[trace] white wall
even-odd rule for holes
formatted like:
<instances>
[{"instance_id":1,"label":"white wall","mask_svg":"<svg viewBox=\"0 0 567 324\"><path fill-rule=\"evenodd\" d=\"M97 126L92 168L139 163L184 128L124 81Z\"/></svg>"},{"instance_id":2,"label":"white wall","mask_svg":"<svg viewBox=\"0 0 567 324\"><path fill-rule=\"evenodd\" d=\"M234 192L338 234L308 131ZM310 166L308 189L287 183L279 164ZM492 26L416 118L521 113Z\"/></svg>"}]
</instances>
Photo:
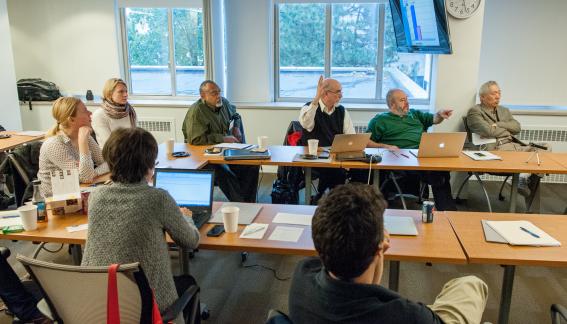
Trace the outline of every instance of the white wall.
<instances>
[{"instance_id":1,"label":"white wall","mask_svg":"<svg viewBox=\"0 0 567 324\"><path fill-rule=\"evenodd\" d=\"M567 0L547 0L543 1L523 0L487 0L486 5L485 23L482 39L482 48L479 84L489 80L496 80L502 86L502 102L506 104L527 105L558 105L567 106L567 37L565 33L567 29L567 20L564 15L567 11Z\"/></svg>"},{"instance_id":2,"label":"white wall","mask_svg":"<svg viewBox=\"0 0 567 324\"><path fill-rule=\"evenodd\" d=\"M84 0L43 0L21 1L9 0L8 5L17 78L39 77L56 83L64 93L85 94L87 89L92 89L95 94L99 94L105 81L109 78L120 76L113 0L90 1Z\"/></svg>"},{"instance_id":3,"label":"white wall","mask_svg":"<svg viewBox=\"0 0 567 324\"><path fill-rule=\"evenodd\" d=\"M19 106L16 83L16 75L14 65L9 21L6 0L0 0L0 88L0 98L2 98L0 106L0 125L9 130L22 130L21 117L19 113Z\"/></svg>"}]
</instances>

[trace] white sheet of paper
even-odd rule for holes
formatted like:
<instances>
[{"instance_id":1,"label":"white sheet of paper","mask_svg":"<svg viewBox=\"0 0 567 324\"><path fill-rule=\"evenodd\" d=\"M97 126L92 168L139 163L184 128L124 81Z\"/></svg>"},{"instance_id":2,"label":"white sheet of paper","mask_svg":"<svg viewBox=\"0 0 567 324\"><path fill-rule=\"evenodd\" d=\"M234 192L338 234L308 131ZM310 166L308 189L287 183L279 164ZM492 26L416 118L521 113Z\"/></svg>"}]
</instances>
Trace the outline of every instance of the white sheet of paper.
<instances>
[{"instance_id":1,"label":"white sheet of paper","mask_svg":"<svg viewBox=\"0 0 567 324\"><path fill-rule=\"evenodd\" d=\"M18 225L22 225L21 219L19 216L19 212L16 210L12 210L8 211L4 211L0 212L0 227Z\"/></svg>"},{"instance_id":2,"label":"white sheet of paper","mask_svg":"<svg viewBox=\"0 0 567 324\"><path fill-rule=\"evenodd\" d=\"M70 226L66 227L66 230L69 232L74 232L86 230L88 229L88 222L87 224L83 224L74 226Z\"/></svg>"},{"instance_id":3,"label":"white sheet of paper","mask_svg":"<svg viewBox=\"0 0 567 324\"><path fill-rule=\"evenodd\" d=\"M486 151L463 151L463 154L467 155L469 157L474 160L480 161L491 160L502 160L500 156L494 154Z\"/></svg>"},{"instance_id":4,"label":"white sheet of paper","mask_svg":"<svg viewBox=\"0 0 567 324\"><path fill-rule=\"evenodd\" d=\"M257 223L253 223L247 226L246 226L242 233L241 232L240 238L255 239L262 239L264 235L268 228L268 224Z\"/></svg>"},{"instance_id":5,"label":"white sheet of paper","mask_svg":"<svg viewBox=\"0 0 567 324\"><path fill-rule=\"evenodd\" d=\"M307 225L307 226L311 225L313 215L308 215L288 213L277 213L273 220L272 219L272 223L290 224L299 225Z\"/></svg>"},{"instance_id":6,"label":"white sheet of paper","mask_svg":"<svg viewBox=\"0 0 567 324\"><path fill-rule=\"evenodd\" d=\"M496 143L496 139L494 138L486 138L482 137L478 134L474 133L472 133L472 143L475 145L483 145L487 144Z\"/></svg>"},{"instance_id":7,"label":"white sheet of paper","mask_svg":"<svg viewBox=\"0 0 567 324\"><path fill-rule=\"evenodd\" d=\"M38 136L42 136L46 134L46 132L44 131L20 131L22 132L17 132L16 135L25 136L31 136L33 137Z\"/></svg>"},{"instance_id":8,"label":"white sheet of paper","mask_svg":"<svg viewBox=\"0 0 567 324\"><path fill-rule=\"evenodd\" d=\"M220 143L213 146L215 147L232 149L243 149L248 148L252 146L251 144L239 143Z\"/></svg>"},{"instance_id":9,"label":"white sheet of paper","mask_svg":"<svg viewBox=\"0 0 567 324\"><path fill-rule=\"evenodd\" d=\"M298 241L302 234L304 229L303 228L293 227L281 226L277 226L272 233L269 238L269 240L283 241L292 242L298 242Z\"/></svg>"}]
</instances>

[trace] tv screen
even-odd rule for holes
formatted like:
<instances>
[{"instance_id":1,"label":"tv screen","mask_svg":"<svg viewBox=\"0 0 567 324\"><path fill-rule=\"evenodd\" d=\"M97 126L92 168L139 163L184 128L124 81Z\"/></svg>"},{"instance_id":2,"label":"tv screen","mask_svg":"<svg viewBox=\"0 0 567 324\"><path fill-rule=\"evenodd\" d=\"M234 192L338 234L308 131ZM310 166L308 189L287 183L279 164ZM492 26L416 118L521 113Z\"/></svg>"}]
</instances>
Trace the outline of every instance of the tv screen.
<instances>
[{"instance_id":1,"label":"tv screen","mask_svg":"<svg viewBox=\"0 0 567 324\"><path fill-rule=\"evenodd\" d=\"M396 38L397 48L397 52L410 53L439 54L451 54L452 51L444 0L389 0L394 30Z\"/></svg>"}]
</instances>

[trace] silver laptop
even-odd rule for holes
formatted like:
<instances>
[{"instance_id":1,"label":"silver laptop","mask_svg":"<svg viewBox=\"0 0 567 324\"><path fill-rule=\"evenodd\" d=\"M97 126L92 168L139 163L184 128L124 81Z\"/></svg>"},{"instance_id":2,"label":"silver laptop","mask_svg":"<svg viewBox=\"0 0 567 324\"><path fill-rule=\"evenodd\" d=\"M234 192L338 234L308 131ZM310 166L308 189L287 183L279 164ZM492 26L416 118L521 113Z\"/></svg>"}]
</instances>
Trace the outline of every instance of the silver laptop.
<instances>
[{"instance_id":1,"label":"silver laptop","mask_svg":"<svg viewBox=\"0 0 567 324\"><path fill-rule=\"evenodd\" d=\"M433 157L457 157L461 154L466 137L466 132L452 132L448 133L422 133L421 139L417 156L418 158Z\"/></svg>"},{"instance_id":2,"label":"silver laptop","mask_svg":"<svg viewBox=\"0 0 567 324\"><path fill-rule=\"evenodd\" d=\"M365 154L364 150L366 147L370 137L371 133L362 133L358 134L343 134L335 135L331 148L330 153L336 153L336 159L340 161L349 160L354 160L364 158Z\"/></svg>"}]
</instances>

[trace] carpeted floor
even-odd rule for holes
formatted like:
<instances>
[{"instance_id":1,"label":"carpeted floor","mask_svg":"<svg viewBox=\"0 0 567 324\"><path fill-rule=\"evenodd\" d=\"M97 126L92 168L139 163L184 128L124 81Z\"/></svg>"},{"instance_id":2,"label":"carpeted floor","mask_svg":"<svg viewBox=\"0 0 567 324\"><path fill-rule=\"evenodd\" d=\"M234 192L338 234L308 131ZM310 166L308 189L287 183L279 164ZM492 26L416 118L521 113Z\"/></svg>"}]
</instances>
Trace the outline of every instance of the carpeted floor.
<instances>
[{"instance_id":1,"label":"carpeted floor","mask_svg":"<svg viewBox=\"0 0 567 324\"><path fill-rule=\"evenodd\" d=\"M262 267L243 267L240 253L200 250L191 263L191 271L201 286L203 302L207 304L211 312L211 318L204 323L263 323L269 309L274 308L287 312L289 280L296 264L302 257L273 255L250 253L246 265L261 265ZM497 319L503 268L496 266L435 264L431 266L422 263L402 262L400 272L400 293L404 296L427 304L432 302L444 283L452 278L468 274L473 274L485 280L489 287L490 298L482 321L496 323ZM567 305L567 269L559 268L529 267L517 267L511 309L510 323L550 323L549 308L552 303ZM557 184L544 184L542 188L542 213L561 214L565 209L565 186ZM472 182L468 200L458 206L462 210L487 210L482 192ZM270 203L271 184L274 178L274 174L265 174L262 179L258 201L264 203ZM8 246L14 253L31 254L35 246L28 242L13 242L0 240L0 245ZM500 202L496 197L499 183L488 183L487 187L492 196L493 207L494 211L507 211L508 201ZM66 247L56 254L42 253L39 258L61 263L72 263ZM20 276L26 273L12 256L10 261ZM10 318L0 313L0 324L10 323ZM172 254L174 272L178 271L177 255ZM222 193L215 191L215 200L226 200ZM382 284L387 284L387 266ZM518 211L522 211L524 207L523 200L518 207ZM52 249L61 246L57 244L49 244ZM410 208L418 208L417 204L410 204ZM396 204L392 204L393 208L401 208ZM268 269L262 268L267 267L274 269L275 273Z\"/></svg>"}]
</instances>

